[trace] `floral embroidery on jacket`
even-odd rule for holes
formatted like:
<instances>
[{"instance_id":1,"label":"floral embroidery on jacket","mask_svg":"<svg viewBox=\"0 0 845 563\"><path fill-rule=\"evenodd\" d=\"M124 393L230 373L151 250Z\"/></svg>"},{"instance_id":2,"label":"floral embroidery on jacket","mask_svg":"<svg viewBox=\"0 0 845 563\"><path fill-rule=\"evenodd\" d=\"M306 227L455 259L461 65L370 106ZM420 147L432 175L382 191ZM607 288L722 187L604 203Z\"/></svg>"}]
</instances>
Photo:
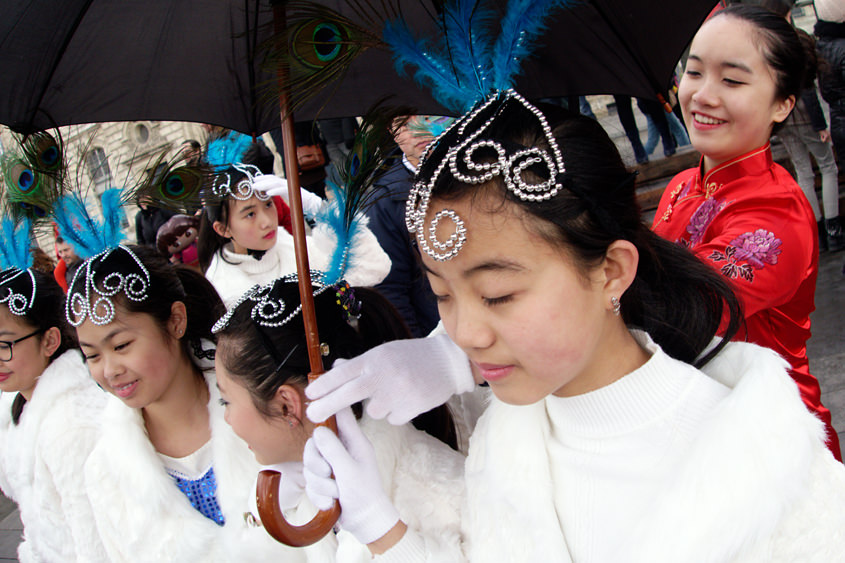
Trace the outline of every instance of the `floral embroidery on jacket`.
<instances>
[{"instance_id":1,"label":"floral embroidery on jacket","mask_svg":"<svg viewBox=\"0 0 845 563\"><path fill-rule=\"evenodd\" d=\"M722 274L732 279L738 276L751 282L754 278L753 269L761 269L767 265L776 265L781 251L782 240L778 238L771 232L764 229L759 229L753 232L747 232L734 239L726 248L724 253L717 251L712 252L708 258L716 262L728 261L721 269ZM739 266L738 261L744 261L747 263Z\"/></svg>"},{"instance_id":2,"label":"floral embroidery on jacket","mask_svg":"<svg viewBox=\"0 0 845 563\"><path fill-rule=\"evenodd\" d=\"M687 227L686 231L690 234L689 245L695 245L700 241L705 231L716 216L727 204L722 200L717 200L712 198L708 198L703 202L693 214Z\"/></svg>"}]
</instances>

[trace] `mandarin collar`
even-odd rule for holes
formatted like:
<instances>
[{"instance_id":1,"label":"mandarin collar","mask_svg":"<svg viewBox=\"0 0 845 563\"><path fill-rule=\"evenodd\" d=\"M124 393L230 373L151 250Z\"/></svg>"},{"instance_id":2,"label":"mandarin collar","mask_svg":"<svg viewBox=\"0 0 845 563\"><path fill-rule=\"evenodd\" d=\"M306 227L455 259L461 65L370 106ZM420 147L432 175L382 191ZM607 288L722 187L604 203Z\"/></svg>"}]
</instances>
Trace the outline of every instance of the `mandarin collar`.
<instances>
[{"instance_id":1,"label":"mandarin collar","mask_svg":"<svg viewBox=\"0 0 845 563\"><path fill-rule=\"evenodd\" d=\"M710 191L709 186L720 187L725 184L745 177L760 175L767 172L773 165L770 141L764 145L723 163L715 167L702 177L703 155L700 161L697 176L702 180L696 183L704 190Z\"/></svg>"}]
</instances>

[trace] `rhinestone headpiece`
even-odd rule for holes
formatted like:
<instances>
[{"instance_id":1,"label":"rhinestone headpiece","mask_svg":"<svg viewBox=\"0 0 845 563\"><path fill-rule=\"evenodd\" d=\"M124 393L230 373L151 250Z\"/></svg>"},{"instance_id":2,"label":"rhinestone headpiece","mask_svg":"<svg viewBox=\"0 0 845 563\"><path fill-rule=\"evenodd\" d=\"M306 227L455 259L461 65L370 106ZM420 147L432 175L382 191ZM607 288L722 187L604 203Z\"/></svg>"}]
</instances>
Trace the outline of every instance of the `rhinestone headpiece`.
<instances>
[{"instance_id":1,"label":"rhinestone headpiece","mask_svg":"<svg viewBox=\"0 0 845 563\"><path fill-rule=\"evenodd\" d=\"M127 299L141 303L148 297L151 281L149 272L137 256L125 245L108 249L86 260L77 270L69 286L66 308L67 321L74 327L81 325L87 317L95 324L100 326L108 324L115 318L115 306L111 298L120 293L124 294ZM98 268L106 263L123 262L120 268L109 266L110 273L102 277L98 284L96 278Z\"/></svg>"},{"instance_id":2,"label":"rhinestone headpiece","mask_svg":"<svg viewBox=\"0 0 845 563\"><path fill-rule=\"evenodd\" d=\"M231 197L237 200L244 201L250 199L253 195L263 202L271 198L267 193L253 189L253 182L256 177L262 175L261 171L253 165L237 163L232 165L235 170L244 174L246 177L239 180L233 184L233 181L230 173L225 171L215 174L212 180L211 193L217 198L222 199L227 197Z\"/></svg>"},{"instance_id":3,"label":"rhinestone headpiece","mask_svg":"<svg viewBox=\"0 0 845 563\"><path fill-rule=\"evenodd\" d=\"M469 184L480 184L488 182L497 176L501 176L506 188L523 201L542 202L554 197L562 188L561 176L565 170L561 153L544 114L513 90L492 93L486 100L481 101L430 144L421 160L438 163L430 177L419 177L411 191L406 206L406 224L409 232L415 233L421 249L435 260L442 261L454 258L466 241L466 230L463 220L452 209L444 209L437 212L426 228L425 219L434 187L443 175L448 173L458 181ZM516 147L484 136L508 104L519 104L540 124L550 151L534 147ZM454 222L455 228L447 240L438 239L436 231L443 220ZM542 178L541 182L531 183L523 175L527 170Z\"/></svg>"},{"instance_id":4,"label":"rhinestone headpiece","mask_svg":"<svg viewBox=\"0 0 845 563\"><path fill-rule=\"evenodd\" d=\"M261 327L272 328L281 327L302 312L301 302L291 309L281 296L281 289L287 284L298 282L298 276L294 273L278 279L267 285L256 285L242 295L216 323L212 328L212 333L216 334L226 328L237 310L245 303L252 303L250 316L255 323ZM337 298L337 304L342 307L347 317L347 321L351 323L360 317L361 305L348 283L342 280L334 284L325 285L323 272L312 270L311 277L313 292L315 297L331 289L335 291Z\"/></svg>"},{"instance_id":5,"label":"rhinestone headpiece","mask_svg":"<svg viewBox=\"0 0 845 563\"><path fill-rule=\"evenodd\" d=\"M5 303L13 314L20 316L25 315L27 310L33 305L36 295L36 280L30 269L23 270L14 267L3 271L0 275L0 303Z\"/></svg>"}]
</instances>

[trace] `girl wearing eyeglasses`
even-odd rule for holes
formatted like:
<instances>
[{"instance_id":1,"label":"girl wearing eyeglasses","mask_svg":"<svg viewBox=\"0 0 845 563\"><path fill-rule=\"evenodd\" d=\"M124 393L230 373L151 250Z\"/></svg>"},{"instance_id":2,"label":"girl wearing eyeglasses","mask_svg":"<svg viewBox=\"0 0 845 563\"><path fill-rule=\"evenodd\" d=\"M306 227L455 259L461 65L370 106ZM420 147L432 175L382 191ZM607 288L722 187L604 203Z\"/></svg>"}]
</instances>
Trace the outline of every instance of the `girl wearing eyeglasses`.
<instances>
[{"instance_id":1,"label":"girl wearing eyeglasses","mask_svg":"<svg viewBox=\"0 0 845 563\"><path fill-rule=\"evenodd\" d=\"M105 554L93 523L93 514L80 477L86 460L96 440L99 415L107 395L98 389L89 375L76 344L76 340L64 317L64 292L50 274L29 268L10 267L0 273L0 422L0 486L4 494L18 503L25 537L18 549L19 561L105 561Z\"/></svg>"}]
</instances>

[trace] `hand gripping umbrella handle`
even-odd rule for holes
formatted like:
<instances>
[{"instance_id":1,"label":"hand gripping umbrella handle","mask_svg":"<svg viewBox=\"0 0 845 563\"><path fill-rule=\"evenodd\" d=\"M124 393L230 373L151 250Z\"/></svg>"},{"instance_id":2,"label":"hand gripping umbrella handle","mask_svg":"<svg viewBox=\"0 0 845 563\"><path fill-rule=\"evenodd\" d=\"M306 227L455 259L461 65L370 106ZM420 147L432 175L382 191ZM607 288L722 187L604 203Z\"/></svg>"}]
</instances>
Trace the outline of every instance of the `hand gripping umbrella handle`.
<instances>
[{"instance_id":1,"label":"hand gripping umbrella handle","mask_svg":"<svg viewBox=\"0 0 845 563\"><path fill-rule=\"evenodd\" d=\"M287 522L279 505L277 497L282 476L279 472L271 470L262 470L259 474L257 484L257 505L260 519L266 531L275 539L280 542L293 547L302 547L310 545L318 541L330 531L339 517L341 509L336 499L332 508L326 511L319 511L312 520L302 526L295 526ZM335 418L333 416L319 426L328 426L333 432L337 433Z\"/></svg>"}]
</instances>

